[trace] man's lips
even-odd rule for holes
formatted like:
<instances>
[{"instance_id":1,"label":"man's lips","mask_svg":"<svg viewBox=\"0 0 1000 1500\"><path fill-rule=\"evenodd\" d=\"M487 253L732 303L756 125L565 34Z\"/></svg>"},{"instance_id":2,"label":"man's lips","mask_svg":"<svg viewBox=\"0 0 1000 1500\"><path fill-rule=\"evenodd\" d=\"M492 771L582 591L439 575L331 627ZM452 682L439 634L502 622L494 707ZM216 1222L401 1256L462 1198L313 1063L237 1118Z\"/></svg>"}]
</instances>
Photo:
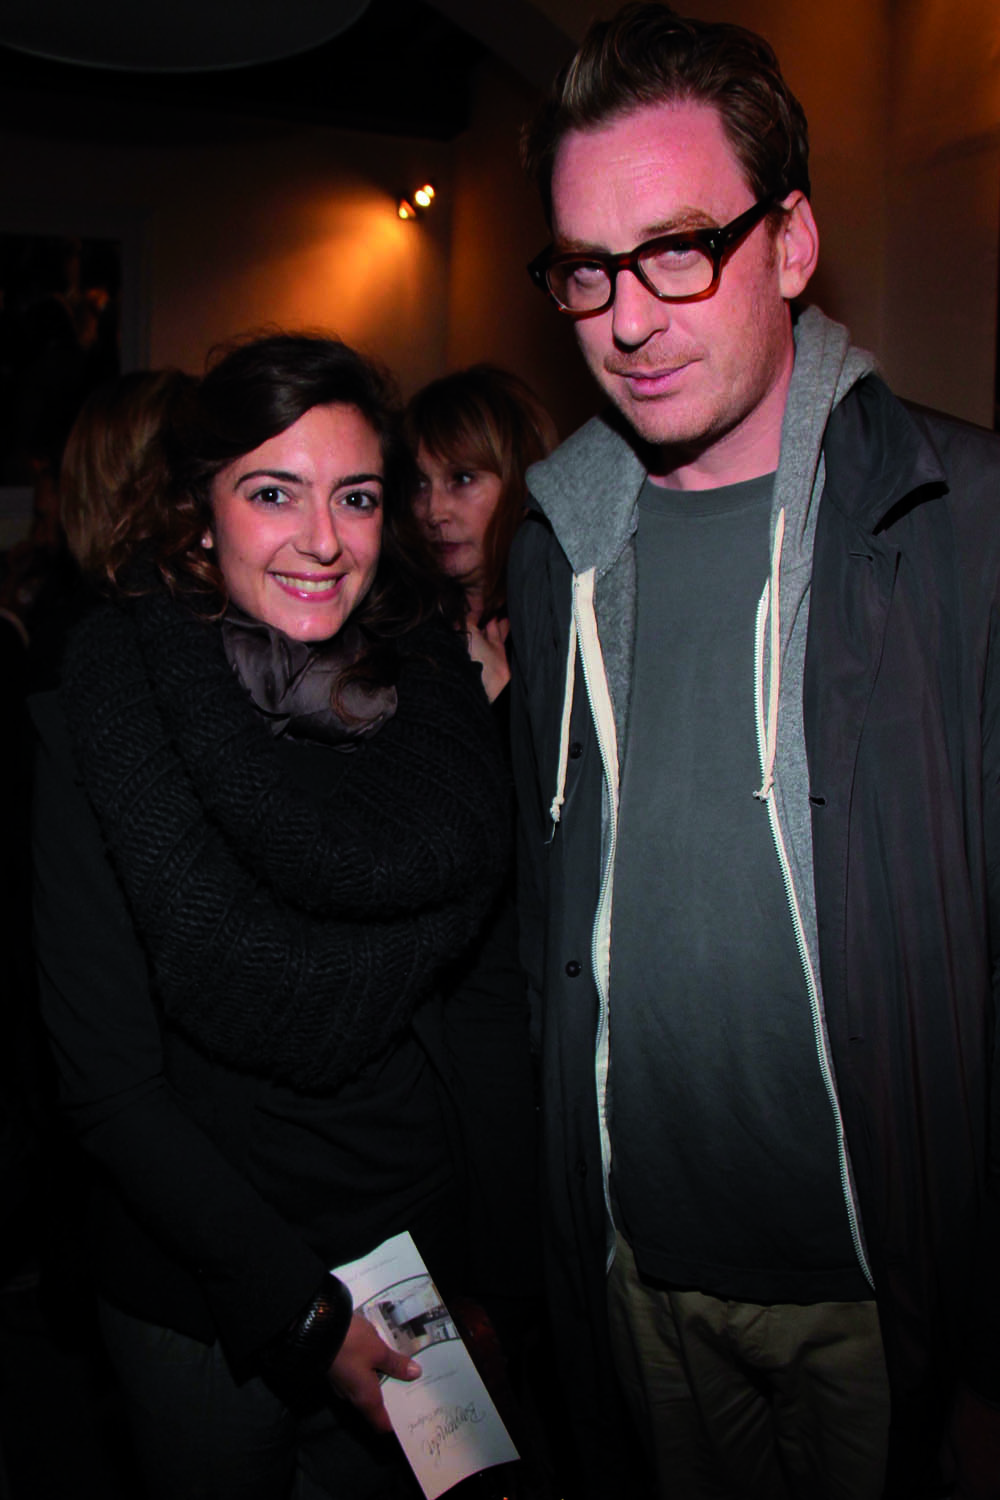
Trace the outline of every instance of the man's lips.
<instances>
[{"instance_id":1,"label":"man's lips","mask_svg":"<svg viewBox=\"0 0 1000 1500\"><path fill-rule=\"evenodd\" d=\"M638 398L651 398L671 393L679 384L684 373L694 361L684 361L673 365L650 368L640 368L629 366L606 366L610 373L626 382L632 394Z\"/></svg>"}]
</instances>

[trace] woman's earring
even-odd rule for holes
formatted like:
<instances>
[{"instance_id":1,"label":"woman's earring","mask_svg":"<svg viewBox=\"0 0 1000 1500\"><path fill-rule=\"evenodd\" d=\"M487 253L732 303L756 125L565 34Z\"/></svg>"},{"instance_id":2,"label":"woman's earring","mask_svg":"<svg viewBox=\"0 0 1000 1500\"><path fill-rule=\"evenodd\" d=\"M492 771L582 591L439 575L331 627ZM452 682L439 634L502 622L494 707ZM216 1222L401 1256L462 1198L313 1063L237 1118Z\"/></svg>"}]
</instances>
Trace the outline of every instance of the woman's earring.
<instances>
[{"instance_id":1,"label":"woman's earring","mask_svg":"<svg viewBox=\"0 0 1000 1500\"><path fill-rule=\"evenodd\" d=\"M208 550L213 547L213 539L210 532L206 531L201 539L201 544L202 548Z\"/></svg>"}]
</instances>

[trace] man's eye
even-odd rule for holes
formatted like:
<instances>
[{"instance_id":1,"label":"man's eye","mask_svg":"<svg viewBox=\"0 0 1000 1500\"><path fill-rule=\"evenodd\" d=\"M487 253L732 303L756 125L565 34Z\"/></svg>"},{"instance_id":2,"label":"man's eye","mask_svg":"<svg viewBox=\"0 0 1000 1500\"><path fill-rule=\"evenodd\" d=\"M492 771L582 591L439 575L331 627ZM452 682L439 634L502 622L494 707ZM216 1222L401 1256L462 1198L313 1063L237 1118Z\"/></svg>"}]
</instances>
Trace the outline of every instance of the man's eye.
<instances>
[{"instance_id":1,"label":"man's eye","mask_svg":"<svg viewBox=\"0 0 1000 1500\"><path fill-rule=\"evenodd\" d=\"M568 279L583 291L604 284L607 279L607 273L603 265L598 262L582 262L570 267Z\"/></svg>"},{"instance_id":2,"label":"man's eye","mask_svg":"<svg viewBox=\"0 0 1000 1500\"><path fill-rule=\"evenodd\" d=\"M682 270L694 266L704 259L704 252L696 243L689 241L679 241L662 245L641 257L643 267L653 270L660 269L670 271Z\"/></svg>"}]
</instances>

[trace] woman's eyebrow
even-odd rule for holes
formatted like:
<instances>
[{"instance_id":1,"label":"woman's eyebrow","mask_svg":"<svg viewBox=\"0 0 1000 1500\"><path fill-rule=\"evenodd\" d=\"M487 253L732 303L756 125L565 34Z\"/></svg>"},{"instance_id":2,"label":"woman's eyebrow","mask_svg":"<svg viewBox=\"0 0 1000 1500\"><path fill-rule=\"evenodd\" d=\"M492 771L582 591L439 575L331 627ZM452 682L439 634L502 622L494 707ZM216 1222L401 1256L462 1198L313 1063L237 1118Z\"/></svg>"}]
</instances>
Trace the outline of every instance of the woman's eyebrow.
<instances>
[{"instance_id":1,"label":"woman's eyebrow","mask_svg":"<svg viewBox=\"0 0 1000 1500\"><path fill-rule=\"evenodd\" d=\"M310 482L302 476L291 471L285 471L278 469L265 468L246 472L238 477L234 484L238 486L248 481L262 479L271 479L283 482L305 486ZM363 472L337 477L333 487L338 488L348 485L375 482L384 484L384 475L376 472Z\"/></svg>"},{"instance_id":2,"label":"woman's eyebrow","mask_svg":"<svg viewBox=\"0 0 1000 1500\"><path fill-rule=\"evenodd\" d=\"M301 484L305 482L301 476L290 471L266 468L257 470L249 471L239 476L235 483L238 485L250 480L262 478L270 478L292 483Z\"/></svg>"},{"instance_id":3,"label":"woman's eyebrow","mask_svg":"<svg viewBox=\"0 0 1000 1500\"><path fill-rule=\"evenodd\" d=\"M384 484L384 476L380 473L372 472L368 473L363 472L344 476L337 480L336 487L365 483L376 482L380 484Z\"/></svg>"}]
</instances>

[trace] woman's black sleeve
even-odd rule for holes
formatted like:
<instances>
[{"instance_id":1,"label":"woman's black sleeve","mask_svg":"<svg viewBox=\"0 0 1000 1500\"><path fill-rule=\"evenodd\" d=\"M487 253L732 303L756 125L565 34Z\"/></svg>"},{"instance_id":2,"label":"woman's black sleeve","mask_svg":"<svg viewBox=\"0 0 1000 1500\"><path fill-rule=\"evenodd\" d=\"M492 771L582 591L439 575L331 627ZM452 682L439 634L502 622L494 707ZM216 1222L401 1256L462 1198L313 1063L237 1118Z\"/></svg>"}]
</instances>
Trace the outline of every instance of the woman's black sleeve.
<instances>
[{"instance_id":1,"label":"woman's black sleeve","mask_svg":"<svg viewBox=\"0 0 1000 1500\"><path fill-rule=\"evenodd\" d=\"M103 1167L144 1229L173 1257L197 1277L211 1309L221 1340L234 1360L248 1359L277 1336L313 1297L326 1269L320 1259L238 1172L180 1106L164 1071L159 1017L150 990L146 959L75 768L54 694L35 699L34 716L39 735L34 816L35 882L35 933L43 1014L51 1037L64 1107L84 1147Z\"/></svg>"}]
</instances>

